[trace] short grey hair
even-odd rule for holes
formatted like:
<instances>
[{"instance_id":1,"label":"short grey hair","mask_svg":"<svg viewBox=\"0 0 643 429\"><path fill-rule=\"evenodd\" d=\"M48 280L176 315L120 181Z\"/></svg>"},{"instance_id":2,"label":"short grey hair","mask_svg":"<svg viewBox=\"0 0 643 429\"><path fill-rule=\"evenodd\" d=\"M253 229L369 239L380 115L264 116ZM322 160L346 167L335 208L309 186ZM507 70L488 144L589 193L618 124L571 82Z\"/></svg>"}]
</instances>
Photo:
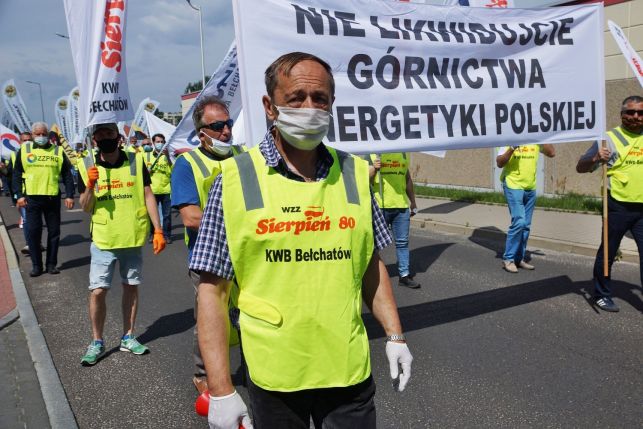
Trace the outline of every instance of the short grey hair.
<instances>
[{"instance_id":1,"label":"short grey hair","mask_svg":"<svg viewBox=\"0 0 643 429\"><path fill-rule=\"evenodd\" d=\"M208 95L200 99L195 103L194 108L192 115L195 130L198 131L202 128L208 124L203 123L202 119L204 114L205 108L209 105L219 105L229 116L229 111L227 106L223 100L216 96L212 95Z\"/></svg>"},{"instance_id":2,"label":"short grey hair","mask_svg":"<svg viewBox=\"0 0 643 429\"><path fill-rule=\"evenodd\" d=\"M49 130L48 124L44 122L38 121L40 122L34 122L31 127L31 130L33 134L37 128L44 128L47 133Z\"/></svg>"}]
</instances>

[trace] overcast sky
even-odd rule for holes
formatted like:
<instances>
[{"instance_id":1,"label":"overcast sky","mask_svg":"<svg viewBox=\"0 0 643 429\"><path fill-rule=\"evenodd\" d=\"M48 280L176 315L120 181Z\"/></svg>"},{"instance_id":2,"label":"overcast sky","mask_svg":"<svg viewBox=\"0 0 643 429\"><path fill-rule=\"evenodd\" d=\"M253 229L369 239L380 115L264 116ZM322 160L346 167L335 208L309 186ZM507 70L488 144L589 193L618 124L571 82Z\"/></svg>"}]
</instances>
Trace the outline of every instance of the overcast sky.
<instances>
[{"instance_id":1,"label":"overcast sky","mask_svg":"<svg viewBox=\"0 0 643 429\"><path fill-rule=\"evenodd\" d=\"M201 80L201 68L198 13L189 7L185 0L129 0L126 33L126 56L130 96L135 110L141 100L148 96L160 102L159 110L173 112L180 111L180 96L188 82ZM63 0L0 0L0 84L9 79L14 79L32 121L42 120L38 86L24 82L28 80L42 83L45 117L48 123L54 122L54 106L56 99L69 93L76 83L69 41L56 36L55 33L67 34ZM205 66L206 75L211 74L222 59L234 37L231 0L193 0L193 4L203 7ZM5 110L0 102L0 111Z\"/></svg>"}]
</instances>

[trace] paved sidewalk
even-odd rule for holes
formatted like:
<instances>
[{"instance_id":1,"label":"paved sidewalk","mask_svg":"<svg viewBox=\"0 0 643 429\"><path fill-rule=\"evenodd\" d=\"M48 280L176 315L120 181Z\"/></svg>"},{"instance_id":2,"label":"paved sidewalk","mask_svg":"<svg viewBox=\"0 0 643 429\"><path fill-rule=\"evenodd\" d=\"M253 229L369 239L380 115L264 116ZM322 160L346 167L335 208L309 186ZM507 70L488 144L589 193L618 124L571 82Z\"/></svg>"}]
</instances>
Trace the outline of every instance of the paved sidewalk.
<instances>
[{"instance_id":1,"label":"paved sidewalk","mask_svg":"<svg viewBox=\"0 0 643 429\"><path fill-rule=\"evenodd\" d=\"M509 211L506 206L498 205L476 204L438 199L417 197L419 214L412 218L412 227L429 229L500 241L504 241L510 221ZM600 215L548 211L537 208L534 213L528 248L531 250L540 248L589 256L594 256L600 244L602 219ZM634 240L626 236L621 243L621 250L624 261L639 263L637 248Z\"/></svg>"},{"instance_id":2,"label":"paved sidewalk","mask_svg":"<svg viewBox=\"0 0 643 429\"><path fill-rule=\"evenodd\" d=\"M0 299L7 300L0 308L1 312L0 317L0 429L27 428L46 428L55 427L75 429L77 426L42 333L21 276L15 252L5 227L4 220L0 214Z\"/></svg>"}]
</instances>

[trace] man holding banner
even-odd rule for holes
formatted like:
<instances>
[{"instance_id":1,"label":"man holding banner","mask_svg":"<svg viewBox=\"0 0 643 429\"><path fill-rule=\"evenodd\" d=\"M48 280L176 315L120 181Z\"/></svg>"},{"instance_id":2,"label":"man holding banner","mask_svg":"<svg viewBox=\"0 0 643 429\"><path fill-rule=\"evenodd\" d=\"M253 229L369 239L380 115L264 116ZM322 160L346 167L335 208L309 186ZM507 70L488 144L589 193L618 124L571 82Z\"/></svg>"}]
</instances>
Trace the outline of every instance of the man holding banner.
<instances>
[{"instance_id":1,"label":"man holding banner","mask_svg":"<svg viewBox=\"0 0 643 429\"><path fill-rule=\"evenodd\" d=\"M518 273L518 267L523 269L534 270L534 266L528 263L525 259L533 212L536 201L536 178L539 152L549 157L555 157L555 149L551 144L537 145L529 145L505 147L501 149L496 161L498 168L503 168L501 179L505 196L511 217L511 224L507 233L505 250L503 256L503 269L510 273Z\"/></svg>"},{"instance_id":2,"label":"man holding banner","mask_svg":"<svg viewBox=\"0 0 643 429\"><path fill-rule=\"evenodd\" d=\"M601 164L607 164L608 187L608 244L609 275L605 276L603 270L604 261L603 254L604 243L602 242L597 252L593 272L595 290L594 297L597 306L607 312L618 312L619 308L612 300L611 277L611 268L622 239L627 231L631 232L637 244L641 268L643 265L643 96L630 96L625 99L621 108L621 125L607 132L607 147L600 147L596 141L579 160L576 168L579 173L593 172ZM641 283L643 286L643 267L641 272Z\"/></svg>"},{"instance_id":3,"label":"man holding banner","mask_svg":"<svg viewBox=\"0 0 643 429\"><path fill-rule=\"evenodd\" d=\"M142 271L142 249L149 231L149 217L154 227L154 254L160 253L166 247L161 228L155 198L150 187L151 181L142 156L118 149L118 129L115 123L97 124L92 128L92 137L98 148L95 162L91 152L78 163L83 191L80 198L80 203L84 211L91 214L91 233L92 243L90 247L91 261L89 277L89 310L93 339L81 361L82 366L95 365L105 352L103 331L106 314L106 295L111 286L115 267L118 262L123 290L122 308L123 316L123 335L120 342L120 350L138 355L148 353L149 349L144 345L140 344L134 335L134 328L138 304L138 287L141 283Z\"/></svg>"},{"instance_id":4,"label":"man holding banner","mask_svg":"<svg viewBox=\"0 0 643 429\"><path fill-rule=\"evenodd\" d=\"M228 353L227 298L234 276L239 286L239 319L248 371L248 386L254 419L258 427L308 427L311 417L317 427L375 428L374 384L371 374L368 338L361 316L362 296L387 335L386 353L394 380L403 366L398 389L403 391L410 377L412 356L406 345L386 268L377 252L392 241L382 215L370 191L367 162L321 144L328 131L335 87L330 65L313 55L297 52L282 55L265 70L266 94L262 100L266 117L275 123L258 146L221 164L222 173L212 186L189 268L200 273L198 325L200 346L208 373L210 398L209 421L211 428L236 428L240 422L248 429L250 423L247 408L231 382Z\"/></svg>"}]
</instances>

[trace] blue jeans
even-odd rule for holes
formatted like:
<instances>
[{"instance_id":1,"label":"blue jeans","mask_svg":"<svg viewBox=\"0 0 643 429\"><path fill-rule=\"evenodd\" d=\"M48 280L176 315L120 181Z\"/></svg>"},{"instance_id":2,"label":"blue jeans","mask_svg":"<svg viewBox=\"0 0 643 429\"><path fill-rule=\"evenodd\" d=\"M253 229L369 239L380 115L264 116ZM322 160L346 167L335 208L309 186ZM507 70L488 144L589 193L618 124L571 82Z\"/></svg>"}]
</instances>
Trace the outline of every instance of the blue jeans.
<instances>
[{"instance_id":1,"label":"blue jeans","mask_svg":"<svg viewBox=\"0 0 643 429\"><path fill-rule=\"evenodd\" d=\"M397 208L382 210L386 223L391 226L395 241L398 264L399 277L405 277L410 275L409 266L409 249L408 245L409 241L410 213L410 209Z\"/></svg>"},{"instance_id":2,"label":"blue jeans","mask_svg":"<svg viewBox=\"0 0 643 429\"><path fill-rule=\"evenodd\" d=\"M627 231L630 231L637 245L639 255L639 259L641 283L643 286L643 203L631 203L621 202L614 199L610 195L608 199L608 251L609 275L605 278L603 270L603 241L597 252L593 272L595 293L595 297L611 297L612 293L611 282L611 268L623 237Z\"/></svg>"},{"instance_id":3,"label":"blue jeans","mask_svg":"<svg viewBox=\"0 0 643 429\"><path fill-rule=\"evenodd\" d=\"M171 231L172 227L171 222L171 201L170 194L154 194L156 199L160 218L163 231L163 234L166 239L171 237Z\"/></svg>"},{"instance_id":4,"label":"blue jeans","mask_svg":"<svg viewBox=\"0 0 643 429\"><path fill-rule=\"evenodd\" d=\"M505 196L509 209L511 217L511 224L507 233L506 245L503 260L518 263L525 258L527 243L529 236L533 212L536 200L536 190L530 190L510 189L503 183L503 188Z\"/></svg>"}]
</instances>

